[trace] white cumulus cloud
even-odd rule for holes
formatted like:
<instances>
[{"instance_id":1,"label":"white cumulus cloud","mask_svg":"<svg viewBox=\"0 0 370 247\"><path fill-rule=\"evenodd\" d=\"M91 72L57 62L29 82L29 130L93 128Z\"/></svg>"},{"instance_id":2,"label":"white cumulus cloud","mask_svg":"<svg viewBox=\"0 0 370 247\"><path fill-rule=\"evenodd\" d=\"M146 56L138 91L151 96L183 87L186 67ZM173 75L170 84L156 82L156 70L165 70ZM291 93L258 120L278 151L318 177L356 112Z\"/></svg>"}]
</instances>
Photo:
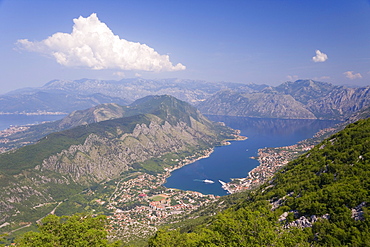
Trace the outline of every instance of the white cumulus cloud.
<instances>
[{"instance_id":1,"label":"white cumulus cloud","mask_svg":"<svg viewBox=\"0 0 370 247\"><path fill-rule=\"evenodd\" d=\"M316 56L312 57L312 60L315 62L325 62L328 58L328 57L324 52L323 54L320 50L316 50Z\"/></svg>"},{"instance_id":2,"label":"white cumulus cloud","mask_svg":"<svg viewBox=\"0 0 370 247\"><path fill-rule=\"evenodd\" d=\"M160 55L152 48L146 45L125 40L114 34L106 24L101 22L94 12L89 17L85 18L81 16L77 19L73 20L74 24L72 33L56 33L44 40L40 41L32 42L26 39L18 40L16 44L21 48L26 50L50 55L55 58L59 64L69 67L88 67L96 70L105 69L135 70L150 71L172 71L183 70L187 67L179 63L174 66L170 61L168 55Z\"/></svg>"},{"instance_id":3,"label":"white cumulus cloud","mask_svg":"<svg viewBox=\"0 0 370 247\"><path fill-rule=\"evenodd\" d=\"M354 71L347 71L343 73L346 77L352 80L355 79L361 79L362 77L363 76L359 73L354 73Z\"/></svg>"}]
</instances>

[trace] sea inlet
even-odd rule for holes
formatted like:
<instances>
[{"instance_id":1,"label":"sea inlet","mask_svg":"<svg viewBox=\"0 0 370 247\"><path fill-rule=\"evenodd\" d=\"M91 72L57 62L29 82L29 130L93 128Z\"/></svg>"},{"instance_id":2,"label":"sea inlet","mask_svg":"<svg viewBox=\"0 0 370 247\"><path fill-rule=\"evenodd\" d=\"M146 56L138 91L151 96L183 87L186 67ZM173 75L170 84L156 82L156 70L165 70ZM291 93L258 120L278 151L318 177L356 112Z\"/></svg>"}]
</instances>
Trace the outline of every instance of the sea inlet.
<instances>
[{"instance_id":1,"label":"sea inlet","mask_svg":"<svg viewBox=\"0 0 370 247\"><path fill-rule=\"evenodd\" d=\"M168 188L175 188L185 190L197 191L205 194L226 195L227 191L223 190L219 181L229 182L233 178L239 178L246 177L251 170L259 164L257 160L250 157L257 157L258 149L266 147L276 147L292 145L302 140L310 138L317 132L322 129L334 126L339 121L315 120L277 119L263 119L239 117L221 116L207 116L211 121L223 122L228 126L232 128L241 130L241 135L249 138L242 141L232 141L231 145L216 147L211 155L207 158L202 159L173 171L164 186ZM203 181L215 181L213 183Z\"/></svg>"}]
</instances>

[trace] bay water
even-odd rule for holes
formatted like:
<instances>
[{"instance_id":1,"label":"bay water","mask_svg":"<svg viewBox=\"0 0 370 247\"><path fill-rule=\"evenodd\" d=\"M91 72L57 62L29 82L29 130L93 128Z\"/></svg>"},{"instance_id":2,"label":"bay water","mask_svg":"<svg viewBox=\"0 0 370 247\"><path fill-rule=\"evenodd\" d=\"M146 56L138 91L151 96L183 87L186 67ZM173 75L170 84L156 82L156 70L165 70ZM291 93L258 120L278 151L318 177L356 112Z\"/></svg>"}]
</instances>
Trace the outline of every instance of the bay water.
<instances>
[{"instance_id":1,"label":"bay water","mask_svg":"<svg viewBox=\"0 0 370 247\"><path fill-rule=\"evenodd\" d=\"M309 120L275 119L261 119L240 117L220 116L207 116L211 121L223 122L228 126L232 128L241 130L241 135L246 136L248 139L241 141L232 141L231 145L216 147L210 157L199 160L191 164L185 166L172 172L164 185L168 188L175 188L185 190L197 191L205 194L226 195L226 191L222 189L221 185L218 180L229 182L233 178L239 178L246 177L251 170L259 164L257 160L250 157L257 157L258 149L266 147L276 147L292 145L302 140L310 138L317 132L322 129L335 125L339 121ZM214 181L214 183L204 183L205 179Z\"/></svg>"},{"instance_id":2,"label":"bay water","mask_svg":"<svg viewBox=\"0 0 370 247\"><path fill-rule=\"evenodd\" d=\"M241 141L232 141L231 145L216 147L210 157L199 160L172 172L164 185L169 188L197 191L205 194L226 195L226 191L222 189L221 185L218 180L229 182L231 178L237 178L246 177L249 171L258 166L258 161L250 157L256 157L259 148L270 147L275 147L292 145L300 141L311 137L319 130L335 125L339 121L308 120L268 119L263 119L223 116L207 116L210 120L218 122L223 122L228 126L232 128L241 130L241 135L248 137L248 139ZM63 118L66 115L0 115L0 131L13 126L20 126L30 124L37 124L46 121L55 121ZM205 179L214 181L214 183L204 183Z\"/></svg>"},{"instance_id":3,"label":"bay water","mask_svg":"<svg viewBox=\"0 0 370 247\"><path fill-rule=\"evenodd\" d=\"M61 119L67 115L34 115L14 114L3 114L5 115L0 115L0 131L8 128L12 126L21 126L31 124L37 124L41 123L45 121L55 121Z\"/></svg>"}]
</instances>

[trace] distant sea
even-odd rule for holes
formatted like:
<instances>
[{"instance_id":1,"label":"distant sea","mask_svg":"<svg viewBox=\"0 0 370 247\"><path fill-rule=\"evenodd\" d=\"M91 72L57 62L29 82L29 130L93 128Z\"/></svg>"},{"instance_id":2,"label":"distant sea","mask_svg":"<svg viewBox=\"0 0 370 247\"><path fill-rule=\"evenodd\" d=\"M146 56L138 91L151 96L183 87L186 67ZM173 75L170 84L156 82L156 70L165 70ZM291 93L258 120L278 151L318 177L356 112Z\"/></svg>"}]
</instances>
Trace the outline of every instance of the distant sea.
<instances>
[{"instance_id":1,"label":"distant sea","mask_svg":"<svg viewBox=\"0 0 370 247\"><path fill-rule=\"evenodd\" d=\"M216 147L213 153L208 158L202 159L172 172L171 176L169 177L164 185L169 188L175 188L185 190L197 191L205 194L226 195L226 191L222 189L221 185L218 180L229 182L231 178L237 178L246 177L251 170L259 164L257 160L250 158L257 156L258 149L266 147L276 147L292 145L302 140L313 137L316 132L322 129L335 125L339 121L306 120L268 119L262 119L224 116L208 116L208 118L214 121L223 122L230 127L241 130L241 135L249 137L243 141L233 141L229 146ZM205 178L214 181L214 183L204 183Z\"/></svg>"},{"instance_id":2,"label":"distant sea","mask_svg":"<svg viewBox=\"0 0 370 247\"><path fill-rule=\"evenodd\" d=\"M31 124L37 124L41 123L45 121L55 121L61 119L67 115L29 115L17 114L13 114L11 115L0 115L0 131L8 128L11 126L21 126Z\"/></svg>"}]
</instances>

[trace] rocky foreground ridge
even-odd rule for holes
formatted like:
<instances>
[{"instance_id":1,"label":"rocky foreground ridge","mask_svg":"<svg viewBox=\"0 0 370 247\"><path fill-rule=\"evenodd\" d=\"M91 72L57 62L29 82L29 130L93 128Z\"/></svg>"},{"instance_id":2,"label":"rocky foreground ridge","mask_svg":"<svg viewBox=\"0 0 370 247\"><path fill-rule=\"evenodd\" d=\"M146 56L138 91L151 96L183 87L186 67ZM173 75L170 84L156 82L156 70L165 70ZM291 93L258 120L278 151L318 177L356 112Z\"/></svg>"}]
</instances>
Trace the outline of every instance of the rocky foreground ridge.
<instances>
[{"instance_id":1,"label":"rocky foreground ridge","mask_svg":"<svg viewBox=\"0 0 370 247\"><path fill-rule=\"evenodd\" d=\"M238 133L222 124L211 122L192 106L171 96L149 96L130 106L132 112L138 112L134 115L82 125L66 130L47 135L35 144L26 146L0 155L0 196L1 200L0 205L0 230L5 231L26 225L34 225L37 220L54 210L58 203L63 201L89 187L137 171L152 174L164 172L165 168L170 168L178 163L179 158L183 159L188 156L192 156L195 151L204 150L221 144L223 140L236 138Z\"/></svg>"}]
</instances>

